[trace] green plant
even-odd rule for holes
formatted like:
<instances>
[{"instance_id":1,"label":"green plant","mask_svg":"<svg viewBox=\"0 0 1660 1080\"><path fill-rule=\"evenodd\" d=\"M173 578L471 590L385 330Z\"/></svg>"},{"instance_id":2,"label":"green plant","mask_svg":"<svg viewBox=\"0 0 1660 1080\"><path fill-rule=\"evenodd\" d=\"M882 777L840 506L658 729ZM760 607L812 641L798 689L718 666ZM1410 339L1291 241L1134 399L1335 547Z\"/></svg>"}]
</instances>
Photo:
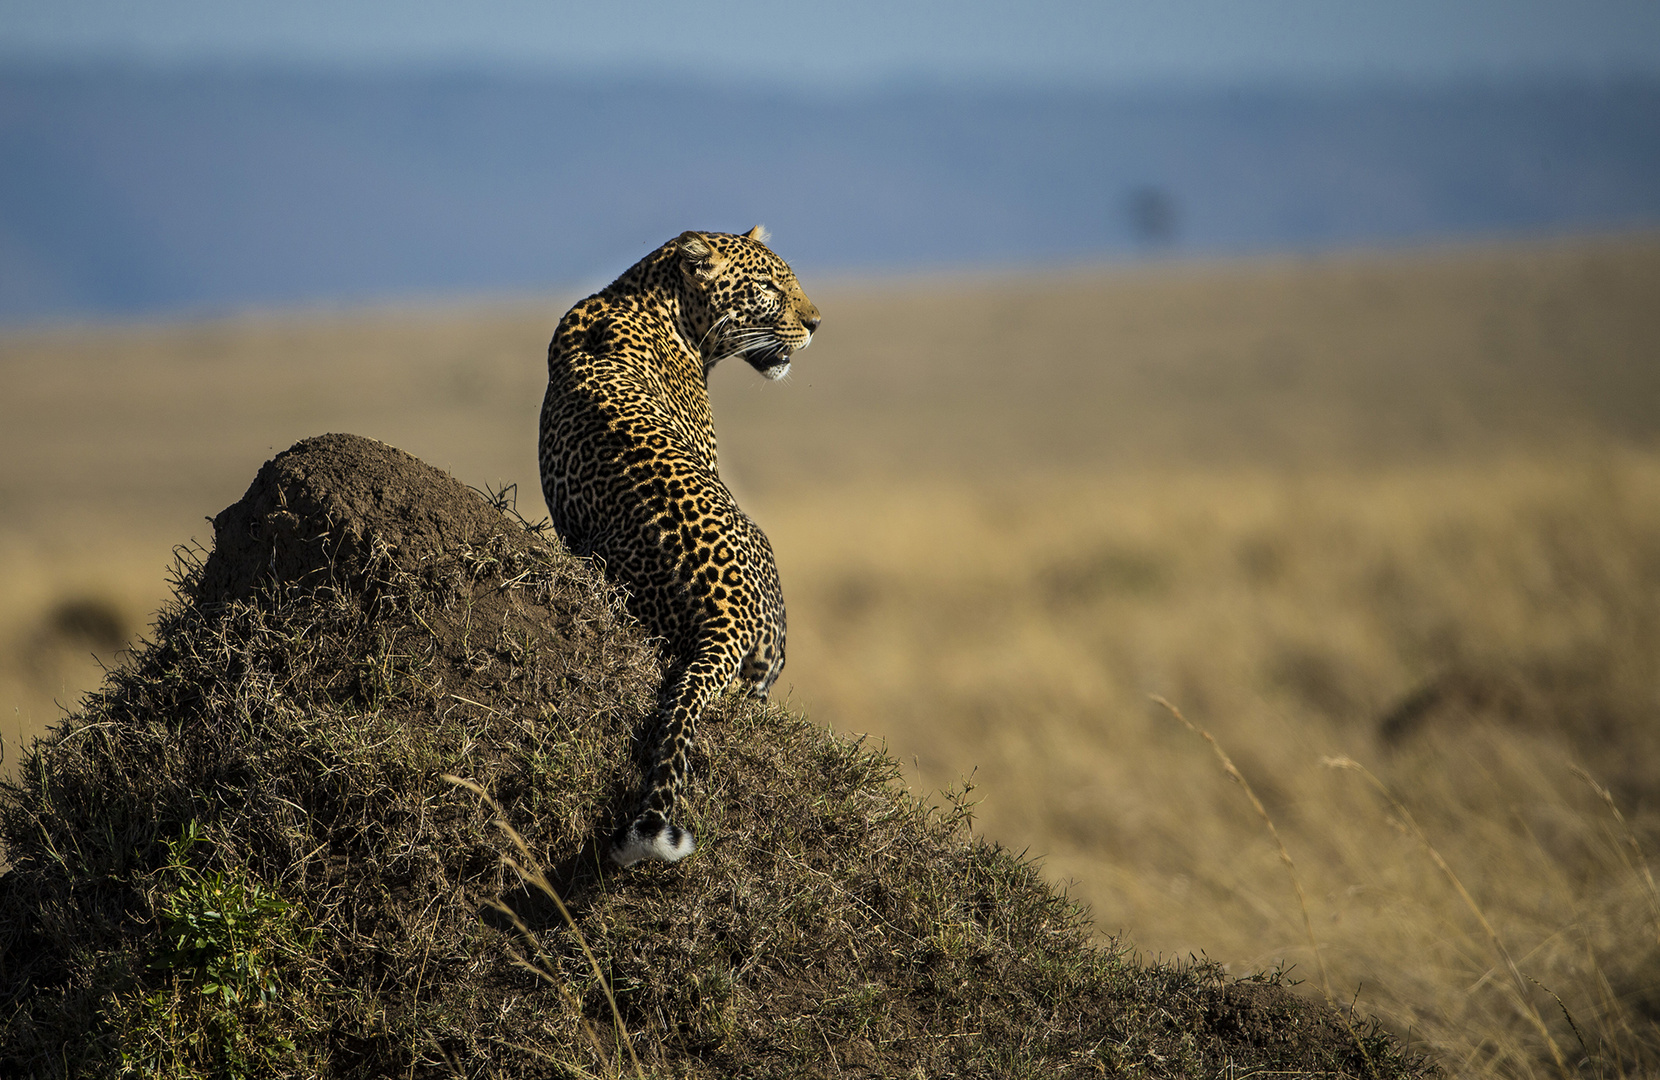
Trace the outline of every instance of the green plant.
<instances>
[{"instance_id":1,"label":"green plant","mask_svg":"<svg viewBox=\"0 0 1660 1080\"><path fill-rule=\"evenodd\" d=\"M157 875L156 913L160 927L160 943L145 966L152 982L158 975L166 984L117 997L113 1018L120 1033L120 1057L123 1074L234 1077L266 1075L284 1058L296 1054L293 1017L281 1005L289 994L282 975L283 959L296 957L311 937L297 925L295 909L267 886L243 873L198 866L212 857L213 845L197 821L190 821L167 847L167 859Z\"/></svg>"},{"instance_id":2,"label":"green plant","mask_svg":"<svg viewBox=\"0 0 1660 1080\"><path fill-rule=\"evenodd\" d=\"M179 839L168 844L169 859L164 871L177 882L162 902L164 949L152 962L153 969L184 973L199 994L218 998L226 1007L245 1001L268 1002L280 993L271 945L273 928L289 918L290 906L263 885L218 871L203 872L190 865L190 849L206 841L194 820L183 829Z\"/></svg>"}]
</instances>

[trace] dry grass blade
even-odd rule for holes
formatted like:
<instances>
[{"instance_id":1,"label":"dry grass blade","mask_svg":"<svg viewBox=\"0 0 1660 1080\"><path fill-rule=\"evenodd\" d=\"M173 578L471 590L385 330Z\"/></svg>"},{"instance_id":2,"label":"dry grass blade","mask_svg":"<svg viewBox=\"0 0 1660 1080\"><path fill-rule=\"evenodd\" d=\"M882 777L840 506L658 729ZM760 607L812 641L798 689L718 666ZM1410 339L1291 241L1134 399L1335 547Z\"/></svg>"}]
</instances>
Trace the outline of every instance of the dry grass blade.
<instances>
[{"instance_id":1,"label":"dry grass blade","mask_svg":"<svg viewBox=\"0 0 1660 1080\"><path fill-rule=\"evenodd\" d=\"M1518 1003L1529 1021L1544 1040L1560 1072L1565 1076L1570 1072L1565 1057L1528 993L1525 979L1496 930L1458 876L1431 842L1410 812L1381 780L1362 764L1348 757L1324 758L1322 762L1326 767L1358 772L1386 799L1404 824L1453 886L1463 902L1480 924L1494 952L1511 978Z\"/></svg>"},{"instance_id":2,"label":"dry grass blade","mask_svg":"<svg viewBox=\"0 0 1660 1080\"><path fill-rule=\"evenodd\" d=\"M1656 937L1660 941L1660 890L1650 869L1634 830L1618 808L1609 789L1596 780L1585 770L1577 765L1569 764L1570 771L1592 789L1606 805L1615 821L1620 826L1626 845L1630 850L1630 857L1621 856L1642 884L1655 921Z\"/></svg>"},{"instance_id":3,"label":"dry grass blade","mask_svg":"<svg viewBox=\"0 0 1660 1080\"><path fill-rule=\"evenodd\" d=\"M502 808L486 790L472 781L450 774L443 774L440 779L475 793L488 804L497 815L493 823L509 838L520 853L524 863L506 857L502 860L524 880L533 885L551 899L576 938L604 994L611 1010L618 1039L626 1049L637 1077L643 1078L644 1073L623 1021L610 985L574 918L560 896L537 865L522 837L506 819ZM507 905L497 902L494 906L509 916L516 928L532 940L536 940L522 921ZM541 960L551 968L551 962L544 952ZM544 972L550 982L551 974Z\"/></svg>"},{"instance_id":4,"label":"dry grass blade","mask_svg":"<svg viewBox=\"0 0 1660 1080\"><path fill-rule=\"evenodd\" d=\"M1256 812L1262 820L1277 848L1281 862L1286 869L1298 901L1308 942L1319 972L1323 994L1330 1003L1333 999L1325 968L1317 944L1305 896L1292 859L1266 809L1247 780L1218 742L1209 732L1196 726L1171 702L1159 695L1151 695L1151 700L1165 709L1175 718L1210 745L1222 765L1227 776L1240 785Z\"/></svg>"},{"instance_id":5,"label":"dry grass blade","mask_svg":"<svg viewBox=\"0 0 1660 1080\"><path fill-rule=\"evenodd\" d=\"M1171 702L1159 695L1151 695L1151 699L1210 745L1222 764L1226 774L1242 788L1273 839L1298 901L1307 940L1315 961L1325 999L1335 1007L1366 1061L1369 1070L1374 1076L1378 1073L1362 1042L1354 1031L1348 1012L1333 1000L1328 976L1313 929L1305 895L1293 861L1270 816L1247 780L1213 736L1207 731L1196 726Z\"/></svg>"},{"instance_id":6,"label":"dry grass blade","mask_svg":"<svg viewBox=\"0 0 1660 1080\"><path fill-rule=\"evenodd\" d=\"M586 1016L582 1015L580 1003L564 984L552 975L552 961L539 941L516 911L501 901L492 899L486 903L492 909L503 915L521 936L535 944L543 966L533 964L514 953L513 960L517 967L534 975L554 988L576 1013L584 1034L602 1061L609 1062L608 1052Z\"/></svg>"}]
</instances>

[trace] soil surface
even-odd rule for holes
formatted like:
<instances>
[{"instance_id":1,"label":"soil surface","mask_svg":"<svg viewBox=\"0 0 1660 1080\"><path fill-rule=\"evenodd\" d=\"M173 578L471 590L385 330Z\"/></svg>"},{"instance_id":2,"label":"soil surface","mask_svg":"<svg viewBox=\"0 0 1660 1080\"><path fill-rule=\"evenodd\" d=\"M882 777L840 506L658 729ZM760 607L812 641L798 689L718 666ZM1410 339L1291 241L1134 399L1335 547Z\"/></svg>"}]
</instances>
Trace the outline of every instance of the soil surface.
<instances>
[{"instance_id":1,"label":"soil surface","mask_svg":"<svg viewBox=\"0 0 1660 1080\"><path fill-rule=\"evenodd\" d=\"M408 571L460 547L479 544L504 532L501 512L455 478L390 445L351 434L328 434L305 439L264 464L243 498L214 517L215 543L202 577L200 598L208 603L244 599L262 582L320 583L331 579L360 581L372 561L374 540L384 544L389 555Z\"/></svg>"}]
</instances>

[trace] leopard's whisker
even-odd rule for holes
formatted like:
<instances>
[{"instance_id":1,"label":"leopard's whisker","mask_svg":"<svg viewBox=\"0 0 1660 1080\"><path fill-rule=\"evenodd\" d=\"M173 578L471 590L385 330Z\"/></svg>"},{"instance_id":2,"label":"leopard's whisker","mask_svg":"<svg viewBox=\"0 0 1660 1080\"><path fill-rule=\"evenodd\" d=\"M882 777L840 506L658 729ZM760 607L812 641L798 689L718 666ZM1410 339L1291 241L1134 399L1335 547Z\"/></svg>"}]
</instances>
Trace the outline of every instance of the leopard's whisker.
<instances>
[{"instance_id":1,"label":"leopard's whisker","mask_svg":"<svg viewBox=\"0 0 1660 1080\"><path fill-rule=\"evenodd\" d=\"M725 323L731 319L733 313L729 312L724 314L714 321L699 342L697 350L700 354L711 335Z\"/></svg>"}]
</instances>

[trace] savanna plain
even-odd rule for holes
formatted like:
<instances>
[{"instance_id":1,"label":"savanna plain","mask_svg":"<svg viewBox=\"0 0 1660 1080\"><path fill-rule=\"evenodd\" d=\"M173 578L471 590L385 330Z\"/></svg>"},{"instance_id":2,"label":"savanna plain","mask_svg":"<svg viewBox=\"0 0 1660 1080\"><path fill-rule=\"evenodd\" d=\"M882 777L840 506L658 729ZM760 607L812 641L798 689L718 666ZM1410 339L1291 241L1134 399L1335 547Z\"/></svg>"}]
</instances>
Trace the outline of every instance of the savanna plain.
<instances>
[{"instance_id":1,"label":"savanna plain","mask_svg":"<svg viewBox=\"0 0 1660 1080\"><path fill-rule=\"evenodd\" d=\"M1159 957L1209 956L1239 973L1286 966L1310 993L1378 1017L1461 1076L1660 1074L1660 704L1660 237L1641 235L1420 251L956 276L804 282L826 322L785 383L768 385L737 363L712 377L724 476L776 548L790 613L789 665L775 693L837 731L868 733L903 763L916 791L971 791L975 830L1031 856L1093 909L1097 930ZM390 442L482 489L516 485L519 512L540 518L534 447L548 336L573 295L505 303L258 314L189 323L63 327L0 334L0 724L9 758L99 682L167 594L172 547L213 539L208 518L239 498L262 461L304 436L344 430Z\"/></svg>"}]
</instances>

